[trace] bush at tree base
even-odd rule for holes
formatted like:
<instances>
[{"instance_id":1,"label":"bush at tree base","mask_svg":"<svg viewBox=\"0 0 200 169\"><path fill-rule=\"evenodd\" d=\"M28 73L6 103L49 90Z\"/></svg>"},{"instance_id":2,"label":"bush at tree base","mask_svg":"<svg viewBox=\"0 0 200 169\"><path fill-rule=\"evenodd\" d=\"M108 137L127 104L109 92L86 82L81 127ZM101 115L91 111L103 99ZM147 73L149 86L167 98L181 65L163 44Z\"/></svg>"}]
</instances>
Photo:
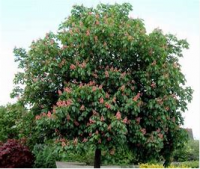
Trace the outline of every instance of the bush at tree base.
<instances>
[{"instance_id":1,"label":"bush at tree base","mask_svg":"<svg viewBox=\"0 0 200 169\"><path fill-rule=\"evenodd\" d=\"M4 142L8 139L18 139L19 137L20 130L18 126L19 125L21 125L21 120L23 113L24 115L26 111L23 106L17 103L15 104L9 104L5 106L0 106L0 141Z\"/></svg>"},{"instance_id":2,"label":"bush at tree base","mask_svg":"<svg viewBox=\"0 0 200 169\"><path fill-rule=\"evenodd\" d=\"M51 145L39 144L37 144L34 146L33 153L35 157L34 165L32 166L35 168L56 168L56 161L60 161L61 160L60 155L56 150L55 146Z\"/></svg>"},{"instance_id":3,"label":"bush at tree base","mask_svg":"<svg viewBox=\"0 0 200 169\"><path fill-rule=\"evenodd\" d=\"M17 73L14 81L16 85L20 84L24 84L26 88L22 89L17 85L13 91L12 96L20 95L20 100L26 104L31 105L31 110L36 115L35 119L37 124L37 128L43 133L43 139L53 139L58 146L67 152L70 149L83 150L83 146L93 145L96 150L95 157L95 165L99 167L101 152L104 151L114 155L117 149L126 145L135 154L137 162L146 162L150 160L164 158L166 162L163 164L167 167L172 159L172 152L182 146L187 138L185 131L180 127L183 123L182 113L187 109L187 102L190 102L192 98L192 88L185 86L186 79L181 72L181 67L179 63L179 57L182 57L182 50L189 46L186 40L180 40L175 36L171 34L164 34L160 29L156 29L150 33L147 33L142 19L128 17L132 7L128 2L123 4L107 5L100 4L95 8L88 8L76 5L72 9L71 14L60 26L57 34L47 33L45 37L36 41L33 41L28 52L21 48L15 48L14 52L20 68L25 71Z\"/></svg>"},{"instance_id":4,"label":"bush at tree base","mask_svg":"<svg viewBox=\"0 0 200 169\"><path fill-rule=\"evenodd\" d=\"M0 168L30 168L33 166L34 158L33 154L30 151L27 147L22 144L22 141L17 140L13 139L8 139L6 143L0 145Z\"/></svg>"},{"instance_id":5,"label":"bush at tree base","mask_svg":"<svg viewBox=\"0 0 200 169\"><path fill-rule=\"evenodd\" d=\"M21 101L17 101L16 103L12 104L8 104L5 106L0 106L0 141L4 142L8 139L19 139L26 138L26 145L32 150L35 144L36 143L40 143L39 141L43 142L43 139L41 139L41 137L43 138L42 132L38 133L36 129L35 117L34 114L25 107L24 106Z\"/></svg>"},{"instance_id":6,"label":"bush at tree base","mask_svg":"<svg viewBox=\"0 0 200 169\"><path fill-rule=\"evenodd\" d=\"M188 161L199 161L199 140L189 140L184 146L174 151L173 156L173 161L181 162Z\"/></svg>"}]
</instances>

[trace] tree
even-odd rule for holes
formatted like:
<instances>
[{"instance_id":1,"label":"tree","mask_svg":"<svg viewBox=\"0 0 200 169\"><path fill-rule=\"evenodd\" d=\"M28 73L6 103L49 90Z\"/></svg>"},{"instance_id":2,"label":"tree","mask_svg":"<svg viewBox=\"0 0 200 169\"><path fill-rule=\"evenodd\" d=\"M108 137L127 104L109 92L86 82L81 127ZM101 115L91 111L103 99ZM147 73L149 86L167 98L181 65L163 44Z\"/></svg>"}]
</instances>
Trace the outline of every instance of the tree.
<instances>
[{"instance_id":1,"label":"tree","mask_svg":"<svg viewBox=\"0 0 200 169\"><path fill-rule=\"evenodd\" d=\"M14 103L16 104L9 104L5 106L0 106L0 141L4 142L5 141L8 139L18 138L20 137L20 133L22 128L18 127L20 126L22 116L26 113L26 111L23 106L18 103Z\"/></svg>"},{"instance_id":2,"label":"tree","mask_svg":"<svg viewBox=\"0 0 200 169\"><path fill-rule=\"evenodd\" d=\"M43 132L46 138L55 140L63 149L75 148L82 150L81 145L92 145L95 149L95 167L100 167L101 150L105 150L111 154L114 154L117 148L126 146L135 153L138 162L145 162L152 159L163 157L165 160L165 166L169 165L171 159L171 155L174 150L181 146L186 138L186 134L180 126L183 122L182 114L187 108L187 103L191 101L192 95L192 89L185 86L186 79L181 72L181 67L179 63L179 57L182 57L182 50L190 45L184 40L180 40L175 36L171 34L164 34L161 29L156 29L147 35L143 21L140 19L129 18L129 13L132 9L131 4L125 3L124 4L106 5L102 4L98 5L96 9L77 5L73 7L71 14L60 26L57 34L47 33L44 38L32 43L28 52L21 48L15 48L14 52L19 63L19 68L25 70L16 74L15 83L26 85L23 90L17 85L12 94L13 97L18 95L25 104L29 104L36 117L36 121L38 126Z\"/></svg>"}]
</instances>

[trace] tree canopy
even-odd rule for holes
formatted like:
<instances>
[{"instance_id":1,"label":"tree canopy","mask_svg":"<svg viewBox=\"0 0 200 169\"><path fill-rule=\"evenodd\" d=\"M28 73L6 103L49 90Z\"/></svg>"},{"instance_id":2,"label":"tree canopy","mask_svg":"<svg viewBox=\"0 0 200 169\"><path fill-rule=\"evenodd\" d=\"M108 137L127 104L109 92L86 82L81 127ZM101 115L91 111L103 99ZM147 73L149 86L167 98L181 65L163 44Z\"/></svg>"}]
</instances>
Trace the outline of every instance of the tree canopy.
<instances>
[{"instance_id":1,"label":"tree canopy","mask_svg":"<svg viewBox=\"0 0 200 169\"><path fill-rule=\"evenodd\" d=\"M186 79L181 71L179 60L182 55L182 50L189 46L186 40L180 40L175 36L171 34L164 34L161 29L155 29L151 33L147 33L143 20L129 17L129 13L133 7L128 3L121 4L108 5L100 4L95 8L87 8L83 6L74 5L70 16L60 25L57 33L47 33L45 37L36 41L33 41L28 51L21 48L15 48L14 52L20 68L22 71L16 74L14 81L16 85L11 96L19 96L20 100L31 107L31 111L35 114L38 127L48 139L52 139L64 149L77 148L81 150L81 146L92 145L98 150L104 150L113 155L118 147L129 147L136 155L138 162L148 161L153 158L158 158L163 157L166 161L165 165L168 165L172 152L181 145L186 136L184 130L180 127L183 123L182 113L187 109L187 103L192 99L192 88L185 86ZM19 88L22 84L25 88Z\"/></svg>"}]
</instances>

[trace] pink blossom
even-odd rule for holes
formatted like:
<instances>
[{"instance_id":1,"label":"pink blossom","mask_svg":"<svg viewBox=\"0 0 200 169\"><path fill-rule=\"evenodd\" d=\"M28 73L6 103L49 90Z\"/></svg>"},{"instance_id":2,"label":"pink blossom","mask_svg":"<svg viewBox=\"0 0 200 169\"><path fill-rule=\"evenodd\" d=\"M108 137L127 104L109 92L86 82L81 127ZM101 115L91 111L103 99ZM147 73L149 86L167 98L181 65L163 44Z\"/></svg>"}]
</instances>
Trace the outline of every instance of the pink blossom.
<instances>
[{"instance_id":1,"label":"pink blossom","mask_svg":"<svg viewBox=\"0 0 200 169\"><path fill-rule=\"evenodd\" d=\"M86 36L89 36L90 35L90 31L88 29L86 32Z\"/></svg>"},{"instance_id":2,"label":"pink blossom","mask_svg":"<svg viewBox=\"0 0 200 169\"><path fill-rule=\"evenodd\" d=\"M107 129L108 129L109 132L111 129L111 124L110 124Z\"/></svg>"},{"instance_id":3,"label":"pink blossom","mask_svg":"<svg viewBox=\"0 0 200 169\"><path fill-rule=\"evenodd\" d=\"M46 33L46 38L49 38L49 33Z\"/></svg>"},{"instance_id":4,"label":"pink blossom","mask_svg":"<svg viewBox=\"0 0 200 169\"><path fill-rule=\"evenodd\" d=\"M105 71L105 77L108 78L109 76L109 75L108 71Z\"/></svg>"},{"instance_id":5,"label":"pink blossom","mask_svg":"<svg viewBox=\"0 0 200 169\"><path fill-rule=\"evenodd\" d=\"M141 118L142 117L137 117L136 120L136 121L139 125Z\"/></svg>"},{"instance_id":6,"label":"pink blossom","mask_svg":"<svg viewBox=\"0 0 200 169\"><path fill-rule=\"evenodd\" d=\"M45 117L46 115L46 113L42 112L44 113L40 113L42 114L40 115Z\"/></svg>"},{"instance_id":7,"label":"pink blossom","mask_svg":"<svg viewBox=\"0 0 200 169\"><path fill-rule=\"evenodd\" d=\"M65 147L66 145L66 143L64 142L62 142L62 147Z\"/></svg>"},{"instance_id":8,"label":"pink blossom","mask_svg":"<svg viewBox=\"0 0 200 169\"><path fill-rule=\"evenodd\" d=\"M169 111L169 107L168 106L164 108L166 109L164 110Z\"/></svg>"},{"instance_id":9,"label":"pink blossom","mask_svg":"<svg viewBox=\"0 0 200 169\"><path fill-rule=\"evenodd\" d=\"M158 136L159 138L163 139L163 134L159 133Z\"/></svg>"},{"instance_id":10,"label":"pink blossom","mask_svg":"<svg viewBox=\"0 0 200 169\"><path fill-rule=\"evenodd\" d=\"M62 49L65 49L69 47L67 45L63 45Z\"/></svg>"},{"instance_id":11,"label":"pink blossom","mask_svg":"<svg viewBox=\"0 0 200 169\"><path fill-rule=\"evenodd\" d=\"M113 97L112 101L115 103L116 103L116 97Z\"/></svg>"},{"instance_id":12,"label":"pink blossom","mask_svg":"<svg viewBox=\"0 0 200 169\"><path fill-rule=\"evenodd\" d=\"M155 131L159 133L161 130L160 128L159 128Z\"/></svg>"},{"instance_id":13,"label":"pink blossom","mask_svg":"<svg viewBox=\"0 0 200 169\"><path fill-rule=\"evenodd\" d=\"M54 44L54 40L52 38L50 43L53 45Z\"/></svg>"},{"instance_id":14,"label":"pink blossom","mask_svg":"<svg viewBox=\"0 0 200 169\"><path fill-rule=\"evenodd\" d=\"M104 117L102 115L100 121L105 121Z\"/></svg>"},{"instance_id":15,"label":"pink blossom","mask_svg":"<svg viewBox=\"0 0 200 169\"><path fill-rule=\"evenodd\" d=\"M99 100L99 101L102 105L104 103L104 99L101 97Z\"/></svg>"},{"instance_id":16,"label":"pink blossom","mask_svg":"<svg viewBox=\"0 0 200 169\"><path fill-rule=\"evenodd\" d=\"M69 98L66 102L66 106L70 106L72 104L72 100L70 99Z\"/></svg>"},{"instance_id":17,"label":"pink blossom","mask_svg":"<svg viewBox=\"0 0 200 169\"><path fill-rule=\"evenodd\" d=\"M102 89L103 86L101 85L100 84L99 89Z\"/></svg>"},{"instance_id":18,"label":"pink blossom","mask_svg":"<svg viewBox=\"0 0 200 169\"><path fill-rule=\"evenodd\" d=\"M125 72L121 74L121 78L124 78L126 74L126 72Z\"/></svg>"},{"instance_id":19,"label":"pink blossom","mask_svg":"<svg viewBox=\"0 0 200 169\"><path fill-rule=\"evenodd\" d=\"M81 68L85 68L86 66L86 62L84 62L81 64L80 65Z\"/></svg>"},{"instance_id":20,"label":"pink blossom","mask_svg":"<svg viewBox=\"0 0 200 169\"><path fill-rule=\"evenodd\" d=\"M71 89L67 87L63 90L66 91L67 93L71 93Z\"/></svg>"},{"instance_id":21,"label":"pink blossom","mask_svg":"<svg viewBox=\"0 0 200 169\"><path fill-rule=\"evenodd\" d=\"M96 25L99 25L99 21L97 19L95 22Z\"/></svg>"},{"instance_id":22,"label":"pink blossom","mask_svg":"<svg viewBox=\"0 0 200 169\"><path fill-rule=\"evenodd\" d=\"M78 141L78 139L76 137L73 141L74 145L77 145Z\"/></svg>"},{"instance_id":23,"label":"pink blossom","mask_svg":"<svg viewBox=\"0 0 200 169\"><path fill-rule=\"evenodd\" d=\"M111 141L111 137L109 137L108 136L107 141Z\"/></svg>"},{"instance_id":24,"label":"pink blossom","mask_svg":"<svg viewBox=\"0 0 200 169\"><path fill-rule=\"evenodd\" d=\"M41 118L40 115L38 115L34 118L37 120L39 120Z\"/></svg>"},{"instance_id":25,"label":"pink blossom","mask_svg":"<svg viewBox=\"0 0 200 169\"><path fill-rule=\"evenodd\" d=\"M121 113L119 111L116 113L116 117L118 120L121 119Z\"/></svg>"},{"instance_id":26,"label":"pink blossom","mask_svg":"<svg viewBox=\"0 0 200 169\"><path fill-rule=\"evenodd\" d=\"M98 113L96 112L97 111L93 109L92 111L94 116L98 115Z\"/></svg>"},{"instance_id":27,"label":"pink blossom","mask_svg":"<svg viewBox=\"0 0 200 169\"><path fill-rule=\"evenodd\" d=\"M137 101L139 99L140 95L140 93L138 93L133 99L133 101Z\"/></svg>"},{"instance_id":28,"label":"pink blossom","mask_svg":"<svg viewBox=\"0 0 200 169\"><path fill-rule=\"evenodd\" d=\"M96 78L98 78L98 75L95 73L91 74Z\"/></svg>"},{"instance_id":29,"label":"pink blossom","mask_svg":"<svg viewBox=\"0 0 200 169\"><path fill-rule=\"evenodd\" d=\"M49 110L47 115L50 119L51 118L51 114L52 115L50 111Z\"/></svg>"},{"instance_id":30,"label":"pink blossom","mask_svg":"<svg viewBox=\"0 0 200 169\"><path fill-rule=\"evenodd\" d=\"M89 140L85 138L84 138L82 142L87 142Z\"/></svg>"},{"instance_id":31,"label":"pink blossom","mask_svg":"<svg viewBox=\"0 0 200 169\"><path fill-rule=\"evenodd\" d=\"M89 120L90 124L92 124L96 122L90 118Z\"/></svg>"},{"instance_id":32,"label":"pink blossom","mask_svg":"<svg viewBox=\"0 0 200 169\"><path fill-rule=\"evenodd\" d=\"M95 86L92 87L92 92L96 91L97 87Z\"/></svg>"},{"instance_id":33,"label":"pink blossom","mask_svg":"<svg viewBox=\"0 0 200 169\"><path fill-rule=\"evenodd\" d=\"M155 59L151 65L154 65L152 66L156 65L156 61Z\"/></svg>"},{"instance_id":34,"label":"pink blossom","mask_svg":"<svg viewBox=\"0 0 200 169\"><path fill-rule=\"evenodd\" d=\"M128 120L126 116L123 120L123 123L127 124Z\"/></svg>"},{"instance_id":35,"label":"pink blossom","mask_svg":"<svg viewBox=\"0 0 200 169\"><path fill-rule=\"evenodd\" d=\"M81 111L85 110L85 106L83 104L80 108L80 110L83 110Z\"/></svg>"},{"instance_id":36,"label":"pink blossom","mask_svg":"<svg viewBox=\"0 0 200 169\"><path fill-rule=\"evenodd\" d=\"M120 90L123 91L124 91L125 87L125 85L124 85L122 86L121 86Z\"/></svg>"},{"instance_id":37,"label":"pink blossom","mask_svg":"<svg viewBox=\"0 0 200 169\"><path fill-rule=\"evenodd\" d=\"M111 96L106 92L106 96L104 97L108 98Z\"/></svg>"},{"instance_id":38,"label":"pink blossom","mask_svg":"<svg viewBox=\"0 0 200 169\"><path fill-rule=\"evenodd\" d=\"M70 68L72 70L76 69L76 67L73 63L72 65L71 63Z\"/></svg>"},{"instance_id":39,"label":"pink blossom","mask_svg":"<svg viewBox=\"0 0 200 169\"><path fill-rule=\"evenodd\" d=\"M112 108L111 107L111 105L107 103L105 103L105 107L108 109Z\"/></svg>"},{"instance_id":40,"label":"pink blossom","mask_svg":"<svg viewBox=\"0 0 200 169\"><path fill-rule=\"evenodd\" d=\"M89 84L89 86L91 86L95 85L95 81L90 81Z\"/></svg>"},{"instance_id":41,"label":"pink blossom","mask_svg":"<svg viewBox=\"0 0 200 169\"><path fill-rule=\"evenodd\" d=\"M77 126L79 126L79 124L75 119L74 124Z\"/></svg>"},{"instance_id":42,"label":"pink blossom","mask_svg":"<svg viewBox=\"0 0 200 169\"><path fill-rule=\"evenodd\" d=\"M153 82L151 85L152 88L155 88L156 86L157 85Z\"/></svg>"},{"instance_id":43,"label":"pink blossom","mask_svg":"<svg viewBox=\"0 0 200 169\"><path fill-rule=\"evenodd\" d=\"M61 95L62 95L62 91L60 90L58 90L58 94Z\"/></svg>"},{"instance_id":44,"label":"pink blossom","mask_svg":"<svg viewBox=\"0 0 200 169\"><path fill-rule=\"evenodd\" d=\"M146 134L146 129L144 128L140 130L143 134L143 135Z\"/></svg>"}]
</instances>

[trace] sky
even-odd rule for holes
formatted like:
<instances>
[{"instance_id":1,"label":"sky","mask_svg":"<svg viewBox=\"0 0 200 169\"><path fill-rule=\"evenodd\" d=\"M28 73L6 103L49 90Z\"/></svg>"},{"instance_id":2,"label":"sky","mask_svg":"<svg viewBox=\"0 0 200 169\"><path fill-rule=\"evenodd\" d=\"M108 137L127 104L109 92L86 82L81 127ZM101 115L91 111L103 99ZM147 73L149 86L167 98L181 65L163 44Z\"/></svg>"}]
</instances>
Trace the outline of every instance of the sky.
<instances>
[{"instance_id":1,"label":"sky","mask_svg":"<svg viewBox=\"0 0 200 169\"><path fill-rule=\"evenodd\" d=\"M147 32L151 32L154 28L158 28L162 29L164 33L170 33L174 34L179 38L187 39L190 45L190 49L183 52L184 57L180 59L180 63L182 66L182 71L187 80L187 86L191 86L194 91L192 102L188 106L188 111L182 114L185 120L184 127L191 128L193 129L193 134L195 139L200 139L200 128L199 124L200 118L200 88L199 90L200 84L200 34L199 0L125 0L71 0L72 1L64 0L0 0L0 105L5 105L9 102L12 103L16 101L10 98L10 94L13 88L13 81L14 75L18 70L17 65L14 61L13 47L21 47L28 49L32 41L44 37L47 32L51 31L56 33L59 25L66 18L70 15L70 12L74 4L82 5L89 7L94 7L99 3L109 3L110 4L128 2L132 4L134 10L129 14L134 18L142 18L146 26Z\"/></svg>"}]
</instances>

